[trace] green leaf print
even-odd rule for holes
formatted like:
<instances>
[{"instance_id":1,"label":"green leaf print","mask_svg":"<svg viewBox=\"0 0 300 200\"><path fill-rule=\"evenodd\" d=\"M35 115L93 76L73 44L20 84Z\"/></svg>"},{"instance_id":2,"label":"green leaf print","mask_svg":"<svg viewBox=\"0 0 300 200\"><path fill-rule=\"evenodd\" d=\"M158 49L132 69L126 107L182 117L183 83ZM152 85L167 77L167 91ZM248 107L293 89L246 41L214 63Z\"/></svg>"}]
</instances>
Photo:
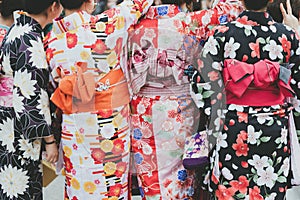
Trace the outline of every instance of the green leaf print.
<instances>
[{"instance_id":1,"label":"green leaf print","mask_svg":"<svg viewBox=\"0 0 300 200\"><path fill-rule=\"evenodd\" d=\"M279 176L277 179L278 182L283 183L287 182L287 180L285 176Z\"/></svg>"},{"instance_id":2,"label":"green leaf print","mask_svg":"<svg viewBox=\"0 0 300 200\"><path fill-rule=\"evenodd\" d=\"M260 138L261 142L267 142L272 138L270 137L265 136Z\"/></svg>"},{"instance_id":3,"label":"green leaf print","mask_svg":"<svg viewBox=\"0 0 300 200\"><path fill-rule=\"evenodd\" d=\"M152 118L151 117L147 115L143 115L142 117L144 120L145 121L149 123L152 123Z\"/></svg>"},{"instance_id":4,"label":"green leaf print","mask_svg":"<svg viewBox=\"0 0 300 200\"><path fill-rule=\"evenodd\" d=\"M245 194L240 193L235 196L239 199L244 199L245 198Z\"/></svg>"},{"instance_id":5,"label":"green leaf print","mask_svg":"<svg viewBox=\"0 0 300 200\"><path fill-rule=\"evenodd\" d=\"M274 123L274 119L272 117L270 120L266 125L268 126L272 126Z\"/></svg>"},{"instance_id":6,"label":"green leaf print","mask_svg":"<svg viewBox=\"0 0 300 200\"><path fill-rule=\"evenodd\" d=\"M211 91L207 91L203 92L203 98L208 98L215 92Z\"/></svg>"}]
</instances>

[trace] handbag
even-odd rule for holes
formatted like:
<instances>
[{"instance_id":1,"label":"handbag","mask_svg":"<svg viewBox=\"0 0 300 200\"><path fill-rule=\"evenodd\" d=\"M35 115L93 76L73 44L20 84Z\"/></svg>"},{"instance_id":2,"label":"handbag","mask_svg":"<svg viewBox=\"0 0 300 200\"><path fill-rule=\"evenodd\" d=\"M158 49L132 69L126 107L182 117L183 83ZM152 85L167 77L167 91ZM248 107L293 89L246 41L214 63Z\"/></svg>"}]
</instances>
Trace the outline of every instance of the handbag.
<instances>
[{"instance_id":1,"label":"handbag","mask_svg":"<svg viewBox=\"0 0 300 200\"><path fill-rule=\"evenodd\" d=\"M183 165L185 169L189 169L190 170L200 168L204 166L209 163L208 154L209 153L208 146L208 140L206 131L199 131L201 132L197 132L190 136L186 138L185 142L183 158Z\"/></svg>"}]
</instances>

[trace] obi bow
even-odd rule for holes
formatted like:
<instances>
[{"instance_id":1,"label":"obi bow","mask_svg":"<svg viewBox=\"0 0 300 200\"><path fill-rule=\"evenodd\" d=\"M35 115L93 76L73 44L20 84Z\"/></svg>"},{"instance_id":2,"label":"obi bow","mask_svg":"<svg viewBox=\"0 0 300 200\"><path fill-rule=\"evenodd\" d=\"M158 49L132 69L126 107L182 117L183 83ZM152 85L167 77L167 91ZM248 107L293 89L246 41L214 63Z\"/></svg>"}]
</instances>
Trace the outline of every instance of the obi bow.
<instances>
[{"instance_id":1,"label":"obi bow","mask_svg":"<svg viewBox=\"0 0 300 200\"><path fill-rule=\"evenodd\" d=\"M278 87L283 95L287 97L291 97L294 95L294 91L292 89L289 84L290 78L290 72L286 67L280 66L277 62L273 62L266 59L265 60L261 60L253 64L251 64L233 59L226 59L224 62L223 77L226 89L226 90L230 92L239 98L242 96L249 87L257 89L265 90L269 90Z\"/></svg>"},{"instance_id":2,"label":"obi bow","mask_svg":"<svg viewBox=\"0 0 300 200\"><path fill-rule=\"evenodd\" d=\"M152 51L147 48L146 49L138 46L139 45L134 45L133 54L131 60L132 63L130 71L131 81L131 86L134 93L137 93L140 89L142 87L146 84L148 74L155 74L156 77L160 78L164 78L170 75L161 73L161 71L166 72L170 71L174 78L177 84L180 84L182 79L186 56L184 50L162 49L156 49ZM165 68L168 70L161 70L159 73L159 68Z\"/></svg>"}]
</instances>

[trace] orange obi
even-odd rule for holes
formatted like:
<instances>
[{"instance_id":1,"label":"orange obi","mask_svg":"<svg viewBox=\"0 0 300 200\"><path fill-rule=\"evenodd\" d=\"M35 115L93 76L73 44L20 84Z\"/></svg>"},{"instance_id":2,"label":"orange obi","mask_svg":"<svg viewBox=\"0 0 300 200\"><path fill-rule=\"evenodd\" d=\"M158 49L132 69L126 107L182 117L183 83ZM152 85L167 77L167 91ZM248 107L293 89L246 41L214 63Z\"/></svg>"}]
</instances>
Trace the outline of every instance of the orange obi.
<instances>
[{"instance_id":1,"label":"orange obi","mask_svg":"<svg viewBox=\"0 0 300 200\"><path fill-rule=\"evenodd\" d=\"M84 69L78 66L78 70L76 74L71 75L63 77L59 83L58 87L53 94L50 100L66 114L76 113L81 112L93 112L105 109L111 109L116 108L129 103L129 94L127 82L121 69L111 71L106 75L98 81L95 81L95 77L94 73L83 70Z\"/></svg>"}]
</instances>

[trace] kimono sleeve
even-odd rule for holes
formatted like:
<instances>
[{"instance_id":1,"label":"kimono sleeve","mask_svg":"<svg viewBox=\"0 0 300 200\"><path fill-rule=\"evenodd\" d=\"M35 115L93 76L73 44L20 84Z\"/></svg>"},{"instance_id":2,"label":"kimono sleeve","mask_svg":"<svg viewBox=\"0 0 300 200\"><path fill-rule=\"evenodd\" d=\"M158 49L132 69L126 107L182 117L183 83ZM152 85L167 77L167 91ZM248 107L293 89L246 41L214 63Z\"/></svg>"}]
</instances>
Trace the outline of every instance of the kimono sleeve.
<instances>
[{"instance_id":1,"label":"kimono sleeve","mask_svg":"<svg viewBox=\"0 0 300 200\"><path fill-rule=\"evenodd\" d=\"M229 3L219 2L217 5L210 9L197 11L195 12L188 13L189 19L189 23L191 33L195 34L197 37L206 40L209 35L212 35L213 32L212 29L214 26L226 23L235 20L238 16L243 10L243 8L241 4L237 3Z\"/></svg>"},{"instance_id":2,"label":"kimono sleeve","mask_svg":"<svg viewBox=\"0 0 300 200\"><path fill-rule=\"evenodd\" d=\"M204 112L209 120L207 127L208 133L211 137L209 139L211 144L214 145L219 134L222 131L224 119L224 114L226 110L226 99L224 91L224 86L222 76L222 60L223 54L222 50L224 45L225 34L221 32L216 31L214 35L209 37L202 50L200 54L200 59L198 62L202 64L198 66L198 71L196 75L200 77L202 84L194 78L193 84L197 84L197 87L193 86L193 88L197 88L196 93L202 92L203 99L210 99L210 104L206 103L206 106L204 106Z\"/></svg>"},{"instance_id":3,"label":"kimono sleeve","mask_svg":"<svg viewBox=\"0 0 300 200\"><path fill-rule=\"evenodd\" d=\"M118 21L118 26L115 28L120 30L122 29L126 30L132 25L136 24L141 16L143 16L148 10L152 4L154 0L124 0L124 1L114 8L108 10L103 13L104 14L110 18L107 20L111 21L113 18L113 21L116 20Z\"/></svg>"},{"instance_id":4,"label":"kimono sleeve","mask_svg":"<svg viewBox=\"0 0 300 200\"><path fill-rule=\"evenodd\" d=\"M42 41L40 37L32 38L25 43L18 43L22 40L13 43L14 46L19 46L19 52L15 54L11 53L11 60L15 60L13 67L13 78L14 82L13 91L13 105L16 116L16 122L17 130L22 130L20 134L24 136L24 138L30 139L39 138L51 135L50 127L51 121L49 106L49 98L46 90L49 79L49 74L44 50Z\"/></svg>"}]
</instances>

